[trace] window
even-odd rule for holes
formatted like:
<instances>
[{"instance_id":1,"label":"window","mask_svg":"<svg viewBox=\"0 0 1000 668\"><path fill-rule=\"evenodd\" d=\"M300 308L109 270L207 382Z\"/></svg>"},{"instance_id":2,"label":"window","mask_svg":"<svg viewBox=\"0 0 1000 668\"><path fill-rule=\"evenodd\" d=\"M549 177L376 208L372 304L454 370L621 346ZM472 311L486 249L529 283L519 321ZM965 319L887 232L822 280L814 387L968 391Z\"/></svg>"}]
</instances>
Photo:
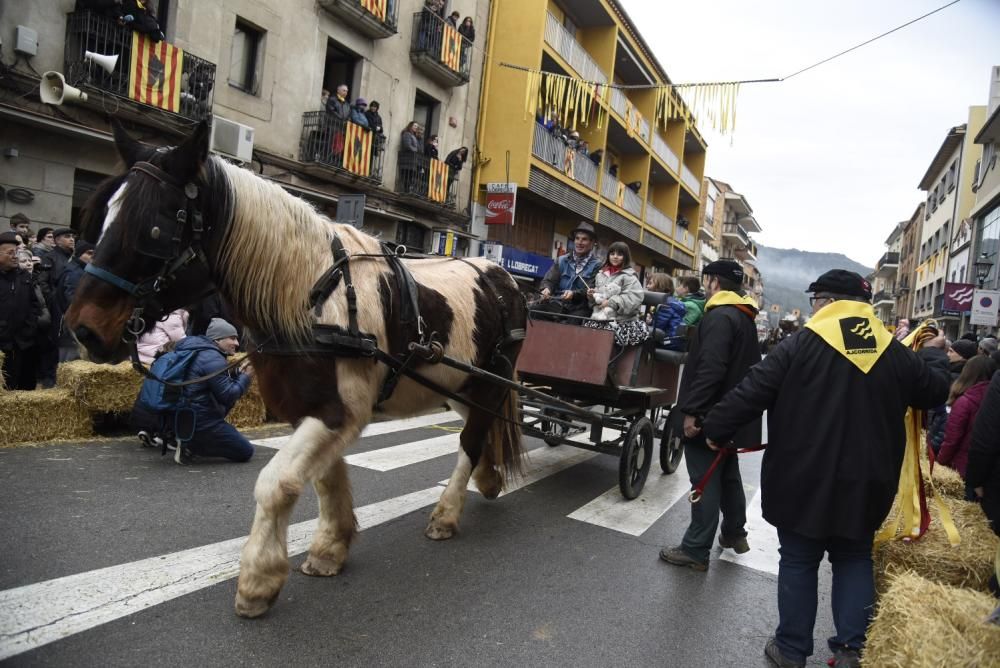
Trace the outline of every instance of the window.
<instances>
[{"instance_id":1,"label":"window","mask_svg":"<svg viewBox=\"0 0 1000 668\"><path fill-rule=\"evenodd\" d=\"M957 167L957 162L953 162L949 169L947 176L948 186L948 190L949 192L955 188Z\"/></svg>"},{"instance_id":2,"label":"window","mask_svg":"<svg viewBox=\"0 0 1000 668\"><path fill-rule=\"evenodd\" d=\"M263 43L264 32L237 17L231 47L229 84L252 95L259 95L259 67Z\"/></svg>"},{"instance_id":3,"label":"window","mask_svg":"<svg viewBox=\"0 0 1000 668\"><path fill-rule=\"evenodd\" d=\"M424 129L424 141L426 142L432 134L436 134L436 124L440 105L439 101L423 92L418 89L415 96L413 120L419 123Z\"/></svg>"}]
</instances>

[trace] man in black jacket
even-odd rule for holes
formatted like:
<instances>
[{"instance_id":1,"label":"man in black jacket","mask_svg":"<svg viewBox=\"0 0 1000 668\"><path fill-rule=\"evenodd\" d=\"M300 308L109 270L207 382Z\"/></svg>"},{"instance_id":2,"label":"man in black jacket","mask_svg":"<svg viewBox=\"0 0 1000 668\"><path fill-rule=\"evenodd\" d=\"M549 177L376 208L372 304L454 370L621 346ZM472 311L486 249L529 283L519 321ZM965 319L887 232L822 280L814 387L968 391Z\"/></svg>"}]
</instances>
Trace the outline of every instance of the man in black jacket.
<instances>
[{"instance_id":1,"label":"man in black jacket","mask_svg":"<svg viewBox=\"0 0 1000 668\"><path fill-rule=\"evenodd\" d=\"M996 372L993 377L975 420L971 445L969 450L966 476L967 484L973 488L986 516L991 523L994 532L1000 537L1000 372ZM1000 586L995 575L991 580L990 585L995 595L1000 596Z\"/></svg>"},{"instance_id":2,"label":"man in black jacket","mask_svg":"<svg viewBox=\"0 0 1000 668\"><path fill-rule=\"evenodd\" d=\"M941 338L915 353L893 338L875 315L870 303L871 285L859 275L845 270L830 270L809 286L813 315L806 327L784 340L713 408L702 425L710 447L737 447L731 441L740 428L768 411L769 442L762 462L761 485L763 517L777 528L780 547L778 586L779 623L775 636L769 640L764 652L778 666L803 666L813 650L813 632L817 603L817 570L826 551L833 566L832 606L837 635L828 641L838 668L857 665L874 599L872 548L874 534L887 516L897 489L906 441L904 417L908 407L929 409L945 401L951 380Z\"/></svg>"},{"instance_id":3,"label":"man in black jacket","mask_svg":"<svg viewBox=\"0 0 1000 668\"><path fill-rule=\"evenodd\" d=\"M740 382L750 368L760 360L756 326L757 303L742 293L743 268L733 260L720 260L708 264L703 271L703 283L709 299L702 319L692 342L679 393L677 408L683 415L685 462L693 486L704 477L715 458L701 433L701 420L726 393ZM659 556L670 564L706 571L721 511L723 517L719 545L743 553L749 550L746 538L746 501L738 463L734 456L724 460L705 486L700 501L691 505L691 522L680 545L662 550ZM759 416L754 420L748 420L734 437L738 447L751 447L760 444L761 422Z\"/></svg>"},{"instance_id":4,"label":"man in black jacket","mask_svg":"<svg viewBox=\"0 0 1000 668\"><path fill-rule=\"evenodd\" d=\"M2 372L5 385L8 389L33 390L36 384L36 361L35 350L36 328L44 310L39 291L33 286L31 273L19 268L16 255L17 241L14 233L0 233L0 306L0 349L4 354Z\"/></svg>"}]
</instances>

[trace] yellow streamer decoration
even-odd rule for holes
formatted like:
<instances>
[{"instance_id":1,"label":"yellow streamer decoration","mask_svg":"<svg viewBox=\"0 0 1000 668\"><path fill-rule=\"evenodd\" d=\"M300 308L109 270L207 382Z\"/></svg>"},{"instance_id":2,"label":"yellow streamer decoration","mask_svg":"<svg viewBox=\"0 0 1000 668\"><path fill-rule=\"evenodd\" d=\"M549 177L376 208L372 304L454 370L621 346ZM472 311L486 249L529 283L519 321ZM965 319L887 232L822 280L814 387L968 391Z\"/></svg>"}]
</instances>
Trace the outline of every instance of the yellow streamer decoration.
<instances>
[{"instance_id":1,"label":"yellow streamer decoration","mask_svg":"<svg viewBox=\"0 0 1000 668\"><path fill-rule=\"evenodd\" d=\"M921 517L920 493L922 484L919 457L923 441L922 434L923 411L909 408L905 417L906 445L896 499L898 510L894 517L887 521L875 538L875 542L883 542L897 538L902 539L918 538L921 534ZM960 544L961 539L950 512L931 482L931 489L940 522L952 546ZM935 335L928 325L934 321L927 321L907 336L902 343L915 350L925 341Z\"/></svg>"}]
</instances>

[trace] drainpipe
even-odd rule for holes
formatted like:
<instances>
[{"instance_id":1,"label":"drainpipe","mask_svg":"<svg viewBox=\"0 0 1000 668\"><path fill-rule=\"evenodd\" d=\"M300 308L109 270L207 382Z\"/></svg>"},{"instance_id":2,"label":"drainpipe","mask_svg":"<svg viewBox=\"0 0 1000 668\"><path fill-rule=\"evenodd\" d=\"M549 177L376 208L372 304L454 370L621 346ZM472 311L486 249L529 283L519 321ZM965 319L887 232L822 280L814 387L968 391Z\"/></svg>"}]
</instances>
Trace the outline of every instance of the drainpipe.
<instances>
[{"instance_id":1,"label":"drainpipe","mask_svg":"<svg viewBox=\"0 0 1000 668\"><path fill-rule=\"evenodd\" d=\"M487 95L490 86L493 65L491 59L496 33L495 25L499 2L498 0L488 0L490 4L486 45L486 50L483 56L483 71L479 101L477 124L476 141L473 154L474 168L469 202L470 216L470 230L474 216L474 208L480 187L481 166L480 161L480 150L483 144L486 117L488 112Z\"/></svg>"}]
</instances>

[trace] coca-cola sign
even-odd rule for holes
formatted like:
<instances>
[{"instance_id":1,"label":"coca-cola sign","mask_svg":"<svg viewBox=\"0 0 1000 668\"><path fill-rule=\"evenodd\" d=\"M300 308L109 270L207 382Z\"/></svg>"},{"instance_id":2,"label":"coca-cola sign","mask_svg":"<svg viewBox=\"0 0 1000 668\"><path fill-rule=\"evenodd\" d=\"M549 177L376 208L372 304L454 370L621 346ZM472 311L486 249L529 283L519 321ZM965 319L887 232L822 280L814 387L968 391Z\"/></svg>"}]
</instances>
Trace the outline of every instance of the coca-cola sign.
<instances>
[{"instance_id":1,"label":"coca-cola sign","mask_svg":"<svg viewBox=\"0 0 1000 668\"><path fill-rule=\"evenodd\" d=\"M486 192L485 223L492 225L514 225L517 183L486 183Z\"/></svg>"}]
</instances>

